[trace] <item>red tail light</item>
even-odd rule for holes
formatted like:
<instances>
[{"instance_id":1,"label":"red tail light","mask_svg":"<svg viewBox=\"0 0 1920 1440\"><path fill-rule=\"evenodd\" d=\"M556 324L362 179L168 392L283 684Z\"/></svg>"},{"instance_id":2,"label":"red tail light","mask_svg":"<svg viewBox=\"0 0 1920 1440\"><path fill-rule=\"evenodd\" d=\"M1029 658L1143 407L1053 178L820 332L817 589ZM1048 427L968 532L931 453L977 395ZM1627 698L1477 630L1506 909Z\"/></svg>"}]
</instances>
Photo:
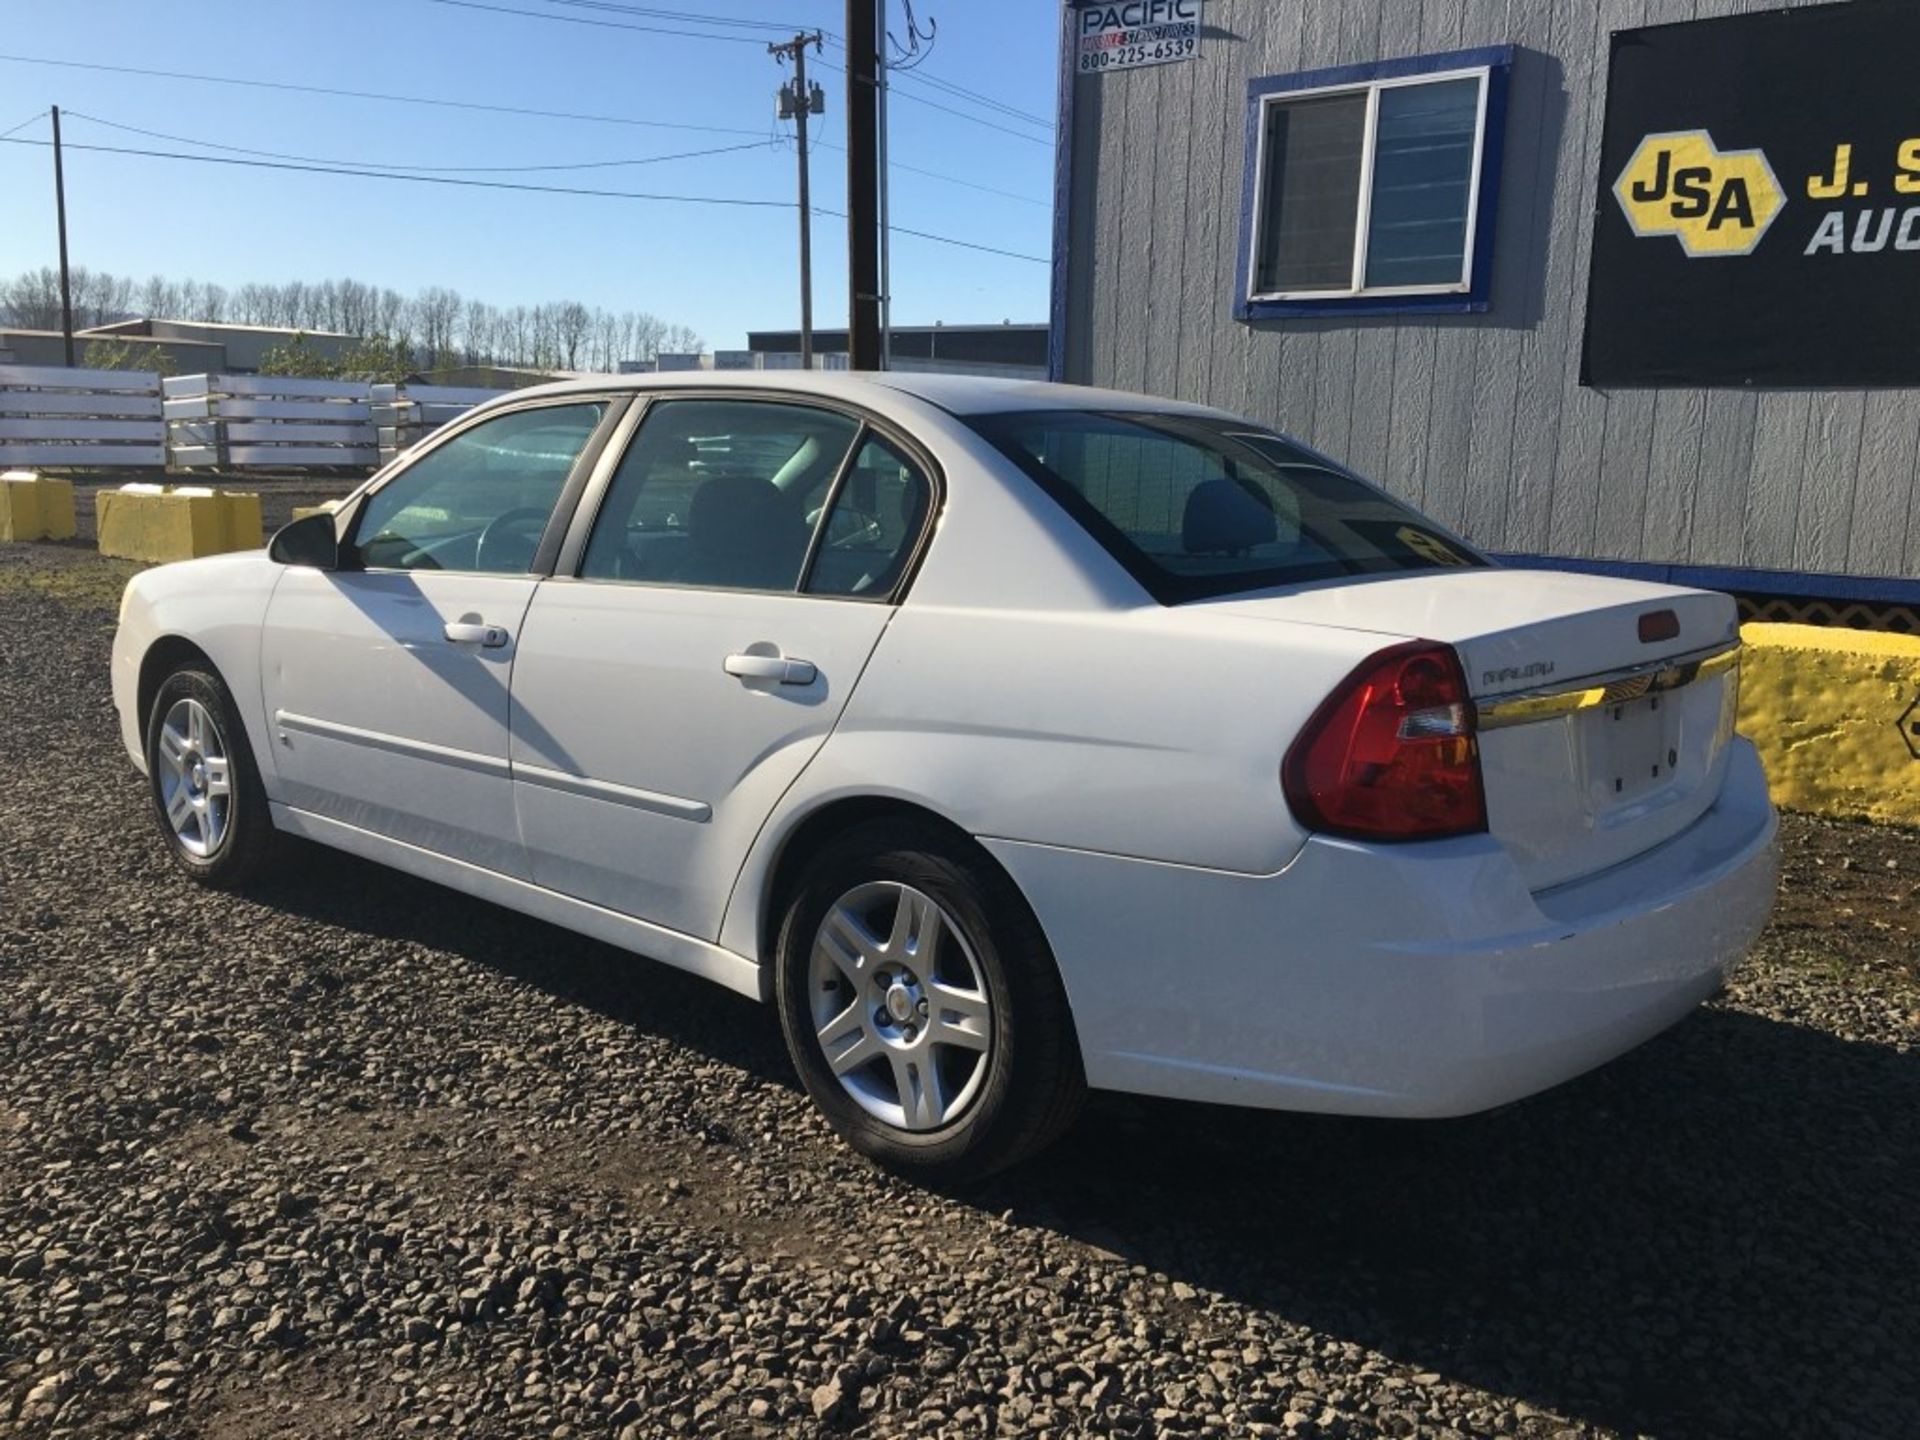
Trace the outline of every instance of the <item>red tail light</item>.
<instances>
[{"instance_id":1,"label":"red tail light","mask_svg":"<svg viewBox=\"0 0 1920 1440\"><path fill-rule=\"evenodd\" d=\"M1472 705L1458 657L1450 647L1425 640L1388 648L1370 657L1327 698L1292 745L1283 764L1283 789L1296 816L1310 828L1332 834L1377 841L1431 839L1486 830L1486 811Z\"/></svg>"}]
</instances>

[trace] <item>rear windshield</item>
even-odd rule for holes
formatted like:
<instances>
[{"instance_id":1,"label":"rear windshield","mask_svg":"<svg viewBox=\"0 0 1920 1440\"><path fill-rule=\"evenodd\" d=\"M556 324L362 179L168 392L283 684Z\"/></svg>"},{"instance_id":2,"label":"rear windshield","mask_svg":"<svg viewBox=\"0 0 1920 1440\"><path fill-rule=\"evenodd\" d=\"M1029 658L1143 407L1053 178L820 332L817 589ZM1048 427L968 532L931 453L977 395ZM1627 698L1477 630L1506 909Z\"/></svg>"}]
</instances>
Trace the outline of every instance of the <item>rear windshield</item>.
<instances>
[{"instance_id":1,"label":"rear windshield","mask_svg":"<svg viewBox=\"0 0 1920 1440\"><path fill-rule=\"evenodd\" d=\"M1389 496L1278 436L1228 421L1153 413L1059 411L970 416L966 421L1037 482L1164 604L1273 586L1362 574L1485 565L1486 561Z\"/></svg>"}]
</instances>

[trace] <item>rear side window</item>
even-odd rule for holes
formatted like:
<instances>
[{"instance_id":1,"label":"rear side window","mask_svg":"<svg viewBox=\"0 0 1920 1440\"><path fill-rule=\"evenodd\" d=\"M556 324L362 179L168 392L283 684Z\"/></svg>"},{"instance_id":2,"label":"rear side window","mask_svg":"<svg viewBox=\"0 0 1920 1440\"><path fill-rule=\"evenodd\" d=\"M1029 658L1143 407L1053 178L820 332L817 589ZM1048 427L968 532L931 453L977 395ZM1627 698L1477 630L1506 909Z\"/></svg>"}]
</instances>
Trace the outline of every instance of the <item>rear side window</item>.
<instances>
[{"instance_id":1,"label":"rear side window","mask_svg":"<svg viewBox=\"0 0 1920 1440\"><path fill-rule=\"evenodd\" d=\"M928 515L932 497L931 485L919 467L890 442L876 434L864 441L831 504L805 587L808 593L856 598L885 598L898 582Z\"/></svg>"},{"instance_id":2,"label":"rear side window","mask_svg":"<svg viewBox=\"0 0 1920 1440\"><path fill-rule=\"evenodd\" d=\"M1350 575L1487 563L1388 495L1271 433L1208 418L1145 413L1061 411L971 417L969 423L1049 493L1163 604Z\"/></svg>"}]
</instances>

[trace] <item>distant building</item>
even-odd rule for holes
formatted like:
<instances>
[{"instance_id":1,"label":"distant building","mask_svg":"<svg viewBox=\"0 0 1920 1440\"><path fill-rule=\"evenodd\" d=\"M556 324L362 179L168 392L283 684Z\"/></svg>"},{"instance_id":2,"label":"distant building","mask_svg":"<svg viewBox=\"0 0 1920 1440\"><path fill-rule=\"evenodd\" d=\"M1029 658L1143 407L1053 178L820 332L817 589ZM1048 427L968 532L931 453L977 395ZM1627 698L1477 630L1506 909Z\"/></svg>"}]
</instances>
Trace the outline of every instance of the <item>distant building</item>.
<instances>
[{"instance_id":1,"label":"distant building","mask_svg":"<svg viewBox=\"0 0 1920 1440\"><path fill-rule=\"evenodd\" d=\"M1049 328L1047 324L988 324L894 327L890 333L890 368L908 371L933 371L1003 377L1043 379L1047 376ZM773 369L797 367L801 339L798 330L749 332L748 350L761 358L753 368ZM815 356L827 362L819 368L844 368L848 351L847 330L815 330L813 337Z\"/></svg>"},{"instance_id":2,"label":"distant building","mask_svg":"<svg viewBox=\"0 0 1920 1440\"><path fill-rule=\"evenodd\" d=\"M76 347L90 339L107 338L156 341L170 348L189 345L202 354L217 346L222 357L214 364L195 363L181 367L196 372L201 370L245 374L258 372L266 352L290 344L299 336L308 349L324 359L335 360L364 343L364 337L347 333L140 317L75 332Z\"/></svg>"},{"instance_id":3,"label":"distant building","mask_svg":"<svg viewBox=\"0 0 1920 1440\"><path fill-rule=\"evenodd\" d=\"M153 357L141 363L146 369L168 369L175 373L207 373L225 370L225 349L220 344L178 339L159 339L142 335L104 335L95 330L75 332L74 351L77 366L85 367L88 343L109 338ZM57 367L65 365L65 339L60 330L0 329L0 364L41 367Z\"/></svg>"}]
</instances>

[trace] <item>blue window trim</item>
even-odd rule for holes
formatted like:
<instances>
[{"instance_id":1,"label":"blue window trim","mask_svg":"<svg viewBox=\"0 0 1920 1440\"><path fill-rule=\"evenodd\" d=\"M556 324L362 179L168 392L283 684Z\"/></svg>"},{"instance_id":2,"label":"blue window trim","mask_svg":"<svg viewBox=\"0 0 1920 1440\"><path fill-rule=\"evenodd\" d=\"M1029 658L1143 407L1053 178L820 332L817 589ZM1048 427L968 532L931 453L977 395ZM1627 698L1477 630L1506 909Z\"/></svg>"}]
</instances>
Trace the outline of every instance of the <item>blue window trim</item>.
<instances>
[{"instance_id":1,"label":"blue window trim","mask_svg":"<svg viewBox=\"0 0 1920 1440\"><path fill-rule=\"evenodd\" d=\"M1233 317L1243 322L1292 317L1484 312L1488 307L1509 83L1515 48L1508 45L1440 53L1389 61L1328 68L1249 80L1239 250ZM1329 297L1325 299L1251 300L1252 236L1259 177L1257 171L1263 100L1279 94L1484 67L1488 70L1488 89L1469 288L1465 292L1425 295Z\"/></svg>"},{"instance_id":2,"label":"blue window trim","mask_svg":"<svg viewBox=\"0 0 1920 1440\"><path fill-rule=\"evenodd\" d=\"M1801 597L1840 602L1920 605L1920 579L1772 570L1728 566L1589 559L1533 554L1489 552L1500 564L1521 568L1536 568L1650 581L1690 587L1755 594Z\"/></svg>"}]
</instances>

